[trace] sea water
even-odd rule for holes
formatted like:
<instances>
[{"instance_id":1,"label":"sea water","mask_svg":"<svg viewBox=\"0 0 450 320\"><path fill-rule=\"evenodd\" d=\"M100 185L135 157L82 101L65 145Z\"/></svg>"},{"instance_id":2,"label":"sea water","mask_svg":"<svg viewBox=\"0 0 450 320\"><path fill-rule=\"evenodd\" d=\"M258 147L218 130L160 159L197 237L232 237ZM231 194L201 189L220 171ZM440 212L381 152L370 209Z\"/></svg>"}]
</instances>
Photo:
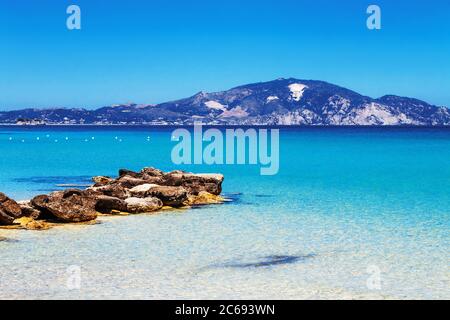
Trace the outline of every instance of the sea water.
<instances>
[{"instance_id":1,"label":"sea water","mask_svg":"<svg viewBox=\"0 0 450 320\"><path fill-rule=\"evenodd\" d=\"M60 189L59 184L89 184L91 176L100 175L116 176L119 168L138 170L146 165L166 170L180 169L196 172L219 172L225 175L224 194L233 201L220 205L213 205L187 210L175 210L156 215L134 215L119 217L101 217L96 225L67 225L44 231L0 230L0 263L0 299L24 298L33 299L59 298L82 299L110 298L127 299L217 299L414 298L450 298L449 244L450 210L450 128L280 128L280 165L278 175L261 177L258 165L173 165L170 152L176 143L171 141L172 128L138 127L24 127L2 126L0 130L0 191L19 200ZM72 270L78 270L76 286L71 285Z\"/></svg>"}]
</instances>

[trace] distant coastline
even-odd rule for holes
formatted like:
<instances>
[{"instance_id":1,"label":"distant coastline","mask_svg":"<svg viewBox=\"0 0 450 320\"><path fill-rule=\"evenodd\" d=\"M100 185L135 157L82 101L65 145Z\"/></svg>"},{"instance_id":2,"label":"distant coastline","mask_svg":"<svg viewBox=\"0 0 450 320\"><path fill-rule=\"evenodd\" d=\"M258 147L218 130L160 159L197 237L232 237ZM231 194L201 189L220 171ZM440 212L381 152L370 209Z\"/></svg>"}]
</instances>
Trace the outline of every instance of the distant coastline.
<instances>
[{"instance_id":1,"label":"distant coastline","mask_svg":"<svg viewBox=\"0 0 450 320\"><path fill-rule=\"evenodd\" d=\"M291 125L275 124L245 124L241 125L237 124L220 124L216 125L210 124L202 124L206 128L210 127L227 128L250 128L254 127L261 128L287 128L285 129L294 128L300 128L311 129L315 128L320 129L320 128L325 129L327 128L332 129L358 128L365 129L376 128L395 129L408 128L427 129L425 128L434 129L450 129L450 124L440 125L414 125L410 124L392 125L309 125L295 124ZM0 123L0 127L31 128L62 127L60 128L69 127L97 127L101 128L112 127L116 128L119 127L128 128L126 127L135 128L141 127L156 128L190 128L194 127L194 124L117 124L113 123L109 124L98 124L94 123L76 124L68 124L50 123L38 125L27 125L12 123Z\"/></svg>"},{"instance_id":2,"label":"distant coastline","mask_svg":"<svg viewBox=\"0 0 450 320\"><path fill-rule=\"evenodd\" d=\"M386 95L379 98L372 98L342 87L322 81L280 78L272 81L249 84L223 91L210 93L200 92L188 98L157 104L137 104L133 103L107 106L93 110L81 108L26 109L7 111L0 111L0 124L39 125L124 125L175 126L192 125L198 122L214 126L234 125L245 126L286 125L325 126L437 126L450 125L450 108L433 105L417 99L392 95Z\"/></svg>"}]
</instances>

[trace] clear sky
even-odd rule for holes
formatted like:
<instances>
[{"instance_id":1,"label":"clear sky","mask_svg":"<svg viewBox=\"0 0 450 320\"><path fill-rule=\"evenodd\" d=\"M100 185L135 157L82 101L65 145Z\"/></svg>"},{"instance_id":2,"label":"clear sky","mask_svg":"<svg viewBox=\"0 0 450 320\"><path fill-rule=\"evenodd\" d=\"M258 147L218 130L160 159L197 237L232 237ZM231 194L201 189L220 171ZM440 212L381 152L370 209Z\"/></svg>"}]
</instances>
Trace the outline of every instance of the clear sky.
<instances>
[{"instance_id":1,"label":"clear sky","mask_svg":"<svg viewBox=\"0 0 450 320\"><path fill-rule=\"evenodd\" d=\"M130 102L143 103L156 103L187 97L201 90L209 92L228 89L237 85L270 80L282 77L323 80L334 83L373 97L389 94L395 94L419 98L434 104L450 106L450 0L426 0L335 0L268 0L150 0L146 1L82 0L44 0L32 1L0 0L0 110L30 107L52 107L57 106L94 108L109 104ZM366 28L366 10L369 4L378 4L382 11L382 30L371 31ZM71 4L80 5L82 29L70 31L66 27L66 8Z\"/></svg>"}]
</instances>

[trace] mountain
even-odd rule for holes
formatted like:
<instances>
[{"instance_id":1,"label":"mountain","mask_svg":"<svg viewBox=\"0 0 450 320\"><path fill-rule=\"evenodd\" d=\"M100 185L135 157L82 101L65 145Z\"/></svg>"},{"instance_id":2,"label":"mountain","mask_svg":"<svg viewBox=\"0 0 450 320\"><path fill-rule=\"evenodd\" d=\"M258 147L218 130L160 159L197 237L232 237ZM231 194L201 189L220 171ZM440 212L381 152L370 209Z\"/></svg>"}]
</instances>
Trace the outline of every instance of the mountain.
<instances>
[{"instance_id":1,"label":"mountain","mask_svg":"<svg viewBox=\"0 0 450 320\"><path fill-rule=\"evenodd\" d=\"M109 106L95 110L77 109L28 109L13 111L0 112L0 123L6 124L17 123L27 124L31 123L66 124L152 124L173 125L192 124L200 121L205 124L223 125L227 124L234 125L450 125L450 110L445 107L438 107L417 99L388 95L375 99L362 95L348 89L322 81L281 78L273 81L250 84L236 87L226 91L212 93L200 92L191 97L155 105L139 105L133 104Z\"/></svg>"}]
</instances>

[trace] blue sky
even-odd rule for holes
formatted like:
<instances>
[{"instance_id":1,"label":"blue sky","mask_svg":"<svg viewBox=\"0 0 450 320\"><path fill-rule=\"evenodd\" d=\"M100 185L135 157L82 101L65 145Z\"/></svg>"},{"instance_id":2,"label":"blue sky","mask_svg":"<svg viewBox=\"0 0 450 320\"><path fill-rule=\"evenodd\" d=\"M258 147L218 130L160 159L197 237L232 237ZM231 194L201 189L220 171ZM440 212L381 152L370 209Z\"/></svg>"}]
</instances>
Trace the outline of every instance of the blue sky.
<instances>
[{"instance_id":1,"label":"blue sky","mask_svg":"<svg viewBox=\"0 0 450 320\"><path fill-rule=\"evenodd\" d=\"M202 90L212 92L247 83L272 80L280 77L325 80L373 97L389 94L417 97L434 104L450 106L450 4L448 0L345 1L317 0L313 1L261 0L221 0L176 0L124 1L64 0L14 1L0 0L0 109L61 106L94 108L109 104L130 102L143 103L157 103L186 97ZM371 4L378 4L382 10L382 30L372 32L366 28L366 8ZM80 5L82 15L82 30L69 31L66 27L66 7L71 4Z\"/></svg>"}]
</instances>

